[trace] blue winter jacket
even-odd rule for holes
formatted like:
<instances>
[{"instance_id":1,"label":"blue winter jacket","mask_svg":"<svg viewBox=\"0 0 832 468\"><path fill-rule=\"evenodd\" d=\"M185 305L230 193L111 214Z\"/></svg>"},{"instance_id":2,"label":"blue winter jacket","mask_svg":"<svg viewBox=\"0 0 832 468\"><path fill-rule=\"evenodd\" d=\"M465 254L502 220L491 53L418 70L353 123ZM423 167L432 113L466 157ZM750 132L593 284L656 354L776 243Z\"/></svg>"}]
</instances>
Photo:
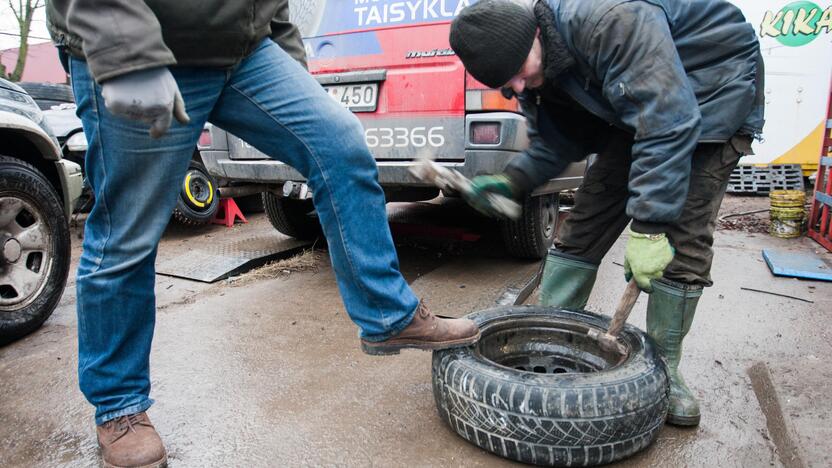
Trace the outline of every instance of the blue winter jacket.
<instances>
[{"instance_id":1,"label":"blue winter jacket","mask_svg":"<svg viewBox=\"0 0 832 468\"><path fill-rule=\"evenodd\" d=\"M737 7L723 0L539 0L548 2L555 27L574 62L553 80L548 77L544 88L555 87L557 92L601 120L633 135L632 157L627 214L642 225L671 222L680 215L687 195L692 155L698 143L724 143L736 134L759 135L763 126L762 80L763 66L754 30ZM520 98L529 124L530 148L510 163L505 171L528 186L539 186L558 174L570 163L584 158L594 150L568 126L570 108L549 100L541 100L538 91L528 91Z\"/></svg>"}]
</instances>

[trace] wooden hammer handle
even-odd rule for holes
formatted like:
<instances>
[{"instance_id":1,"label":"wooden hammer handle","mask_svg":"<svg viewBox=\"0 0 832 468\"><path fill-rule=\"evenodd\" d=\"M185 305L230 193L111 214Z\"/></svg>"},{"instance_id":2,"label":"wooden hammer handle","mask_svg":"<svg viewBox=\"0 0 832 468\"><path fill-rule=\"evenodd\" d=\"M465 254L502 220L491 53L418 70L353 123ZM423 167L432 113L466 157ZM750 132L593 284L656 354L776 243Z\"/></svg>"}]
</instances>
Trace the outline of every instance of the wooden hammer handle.
<instances>
[{"instance_id":1,"label":"wooden hammer handle","mask_svg":"<svg viewBox=\"0 0 832 468\"><path fill-rule=\"evenodd\" d=\"M608 329L607 334L611 336L616 337L623 327L627 320L640 294L640 290L634 278L630 280L624 292L616 309L610 325Z\"/></svg>"}]
</instances>

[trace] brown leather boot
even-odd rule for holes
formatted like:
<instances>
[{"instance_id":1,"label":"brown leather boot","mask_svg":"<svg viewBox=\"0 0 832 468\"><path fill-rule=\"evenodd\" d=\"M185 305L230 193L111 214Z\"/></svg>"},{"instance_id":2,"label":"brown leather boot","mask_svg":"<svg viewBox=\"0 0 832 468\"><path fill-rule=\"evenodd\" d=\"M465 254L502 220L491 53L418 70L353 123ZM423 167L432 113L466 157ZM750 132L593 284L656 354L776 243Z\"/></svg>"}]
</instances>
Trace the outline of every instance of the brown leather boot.
<instances>
[{"instance_id":1,"label":"brown leather boot","mask_svg":"<svg viewBox=\"0 0 832 468\"><path fill-rule=\"evenodd\" d=\"M400 349L413 348L425 350L437 350L467 346L477 342L480 337L480 331L474 322L468 319L458 319L438 317L431 313L427 306L421 301L411 323L397 335L380 342L372 342L361 339L361 347L364 352L371 355L386 355L399 354Z\"/></svg>"},{"instance_id":2,"label":"brown leather boot","mask_svg":"<svg viewBox=\"0 0 832 468\"><path fill-rule=\"evenodd\" d=\"M116 418L96 427L104 468L161 468L167 466L167 458L165 448L160 438L145 412L141 412Z\"/></svg>"}]
</instances>

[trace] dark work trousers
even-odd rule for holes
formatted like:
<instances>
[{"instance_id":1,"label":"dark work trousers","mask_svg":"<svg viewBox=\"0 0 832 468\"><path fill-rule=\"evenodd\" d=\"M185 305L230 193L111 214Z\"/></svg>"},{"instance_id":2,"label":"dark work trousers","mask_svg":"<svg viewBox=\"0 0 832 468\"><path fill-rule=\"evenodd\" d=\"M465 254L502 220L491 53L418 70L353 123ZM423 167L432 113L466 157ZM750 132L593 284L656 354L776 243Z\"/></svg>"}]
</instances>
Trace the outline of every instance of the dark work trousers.
<instances>
[{"instance_id":1,"label":"dark work trousers","mask_svg":"<svg viewBox=\"0 0 832 468\"><path fill-rule=\"evenodd\" d=\"M664 278L675 282L712 286L710 272L713 255L712 245L717 215L732 172L742 155L750 151L751 137L736 136L726 143L703 143L698 145L692 157L689 192L681 215L676 221L668 224L667 234L675 252L674 258L664 273ZM559 252L584 257L595 263L599 263L631 220L625 211L627 201L632 141L630 136L615 132L586 173L583 183L575 194L575 204L569 216L560 228L555 245Z\"/></svg>"}]
</instances>

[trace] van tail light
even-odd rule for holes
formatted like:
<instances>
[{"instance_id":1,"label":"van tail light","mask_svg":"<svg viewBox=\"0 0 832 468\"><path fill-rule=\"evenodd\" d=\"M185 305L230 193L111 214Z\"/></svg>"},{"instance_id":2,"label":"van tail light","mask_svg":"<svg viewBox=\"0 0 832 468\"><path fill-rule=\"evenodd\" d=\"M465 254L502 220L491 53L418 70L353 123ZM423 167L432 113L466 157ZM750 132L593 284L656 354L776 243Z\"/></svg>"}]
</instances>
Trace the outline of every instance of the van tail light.
<instances>
[{"instance_id":1,"label":"van tail light","mask_svg":"<svg viewBox=\"0 0 832 468\"><path fill-rule=\"evenodd\" d=\"M498 122L472 122L470 125L470 142L473 144L484 145L482 144L497 145L500 143L501 129L501 124Z\"/></svg>"},{"instance_id":2,"label":"van tail light","mask_svg":"<svg viewBox=\"0 0 832 468\"><path fill-rule=\"evenodd\" d=\"M198 148L210 148L212 143L212 139L211 134L209 128L203 128L198 140L197 144Z\"/></svg>"},{"instance_id":3,"label":"van tail light","mask_svg":"<svg viewBox=\"0 0 832 468\"><path fill-rule=\"evenodd\" d=\"M466 91L466 111L497 111L520 112L519 103L516 98L507 99L499 89L470 89Z\"/></svg>"},{"instance_id":4,"label":"van tail light","mask_svg":"<svg viewBox=\"0 0 832 468\"><path fill-rule=\"evenodd\" d=\"M466 72L465 80L466 86L465 105L466 111L505 111L519 113L520 109L519 102L514 96L508 98L504 96L500 89L492 89L479 82Z\"/></svg>"}]
</instances>

